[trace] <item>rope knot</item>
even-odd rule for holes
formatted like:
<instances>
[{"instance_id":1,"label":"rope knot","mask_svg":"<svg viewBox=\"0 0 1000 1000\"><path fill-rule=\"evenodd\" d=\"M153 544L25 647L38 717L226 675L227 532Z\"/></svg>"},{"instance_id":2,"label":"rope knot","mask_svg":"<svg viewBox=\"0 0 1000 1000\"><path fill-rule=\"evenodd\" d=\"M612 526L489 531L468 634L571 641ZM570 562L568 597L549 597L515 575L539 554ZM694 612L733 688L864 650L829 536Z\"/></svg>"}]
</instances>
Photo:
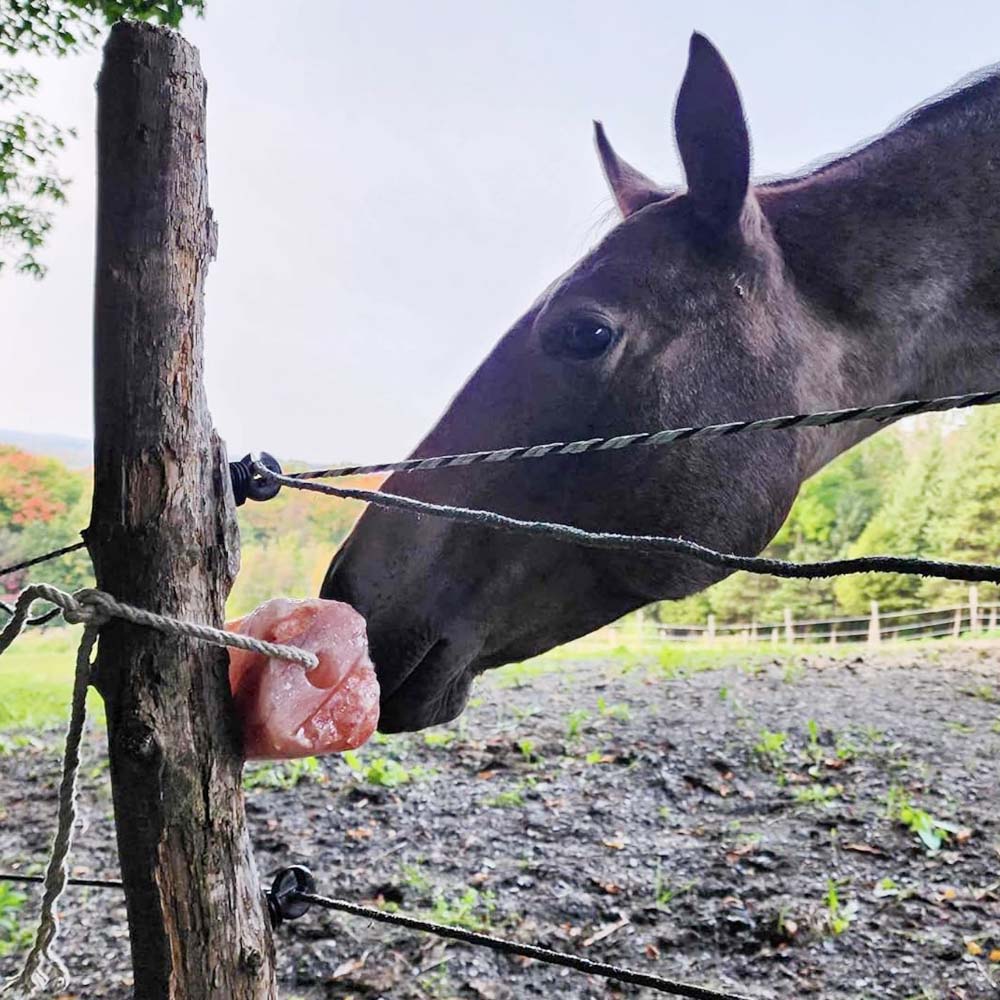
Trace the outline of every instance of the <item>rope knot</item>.
<instances>
[{"instance_id":1,"label":"rope knot","mask_svg":"<svg viewBox=\"0 0 1000 1000\"><path fill-rule=\"evenodd\" d=\"M68 600L63 607L63 618L69 624L82 624L99 627L105 624L113 617L117 607L117 602L106 593L92 588L84 588L72 594L72 605Z\"/></svg>"}]
</instances>

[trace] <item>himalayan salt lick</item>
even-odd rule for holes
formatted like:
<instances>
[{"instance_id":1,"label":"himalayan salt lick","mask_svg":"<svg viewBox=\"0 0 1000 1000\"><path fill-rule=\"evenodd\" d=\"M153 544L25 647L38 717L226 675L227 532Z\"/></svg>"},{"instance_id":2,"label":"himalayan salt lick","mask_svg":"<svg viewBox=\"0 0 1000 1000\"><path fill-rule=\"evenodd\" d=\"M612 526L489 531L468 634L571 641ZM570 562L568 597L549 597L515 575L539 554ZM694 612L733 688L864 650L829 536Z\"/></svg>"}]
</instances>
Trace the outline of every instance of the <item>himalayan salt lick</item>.
<instances>
[{"instance_id":1,"label":"himalayan salt lick","mask_svg":"<svg viewBox=\"0 0 1000 1000\"><path fill-rule=\"evenodd\" d=\"M363 745L376 728L379 711L379 687L369 655L364 618L347 604L329 600L277 598L267 601L245 617L226 625L226 630L315 652L320 664L313 669L252 652L230 648L230 685L243 729L246 759L290 759L342 751Z\"/></svg>"}]
</instances>

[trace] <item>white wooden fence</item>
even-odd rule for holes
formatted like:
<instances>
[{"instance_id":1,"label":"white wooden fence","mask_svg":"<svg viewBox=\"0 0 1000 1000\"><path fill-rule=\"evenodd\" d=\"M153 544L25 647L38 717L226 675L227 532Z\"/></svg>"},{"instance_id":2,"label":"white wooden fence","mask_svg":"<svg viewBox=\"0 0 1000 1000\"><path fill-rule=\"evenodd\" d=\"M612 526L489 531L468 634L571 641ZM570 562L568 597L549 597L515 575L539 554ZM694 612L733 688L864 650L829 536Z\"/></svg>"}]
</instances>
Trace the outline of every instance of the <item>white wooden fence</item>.
<instances>
[{"instance_id":1,"label":"white wooden fence","mask_svg":"<svg viewBox=\"0 0 1000 1000\"><path fill-rule=\"evenodd\" d=\"M865 642L872 645L887 641L914 639L975 637L997 631L1000 603L979 603L977 587L969 589L968 604L954 606L883 612L874 600L867 616L796 620L790 608L785 608L781 621L748 621L733 623L719 623L710 615L706 624L665 624L643 617L634 628L622 625L615 627L624 640L625 636L646 640L693 642L732 641L784 643L836 643Z\"/></svg>"}]
</instances>

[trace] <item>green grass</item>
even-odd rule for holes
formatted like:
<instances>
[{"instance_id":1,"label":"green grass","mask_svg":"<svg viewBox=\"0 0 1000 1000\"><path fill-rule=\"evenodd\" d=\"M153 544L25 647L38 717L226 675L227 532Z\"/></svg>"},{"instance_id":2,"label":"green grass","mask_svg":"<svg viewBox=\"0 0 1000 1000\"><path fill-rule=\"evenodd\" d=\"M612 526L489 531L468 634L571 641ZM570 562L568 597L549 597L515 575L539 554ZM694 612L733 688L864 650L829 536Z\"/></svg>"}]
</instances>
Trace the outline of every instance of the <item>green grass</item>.
<instances>
[{"instance_id":1,"label":"green grass","mask_svg":"<svg viewBox=\"0 0 1000 1000\"><path fill-rule=\"evenodd\" d=\"M76 627L27 632L18 637L0 659L0 731L35 730L64 726L68 719L77 646L83 632ZM97 693L91 690L88 700L88 713L104 725L103 705Z\"/></svg>"}]
</instances>

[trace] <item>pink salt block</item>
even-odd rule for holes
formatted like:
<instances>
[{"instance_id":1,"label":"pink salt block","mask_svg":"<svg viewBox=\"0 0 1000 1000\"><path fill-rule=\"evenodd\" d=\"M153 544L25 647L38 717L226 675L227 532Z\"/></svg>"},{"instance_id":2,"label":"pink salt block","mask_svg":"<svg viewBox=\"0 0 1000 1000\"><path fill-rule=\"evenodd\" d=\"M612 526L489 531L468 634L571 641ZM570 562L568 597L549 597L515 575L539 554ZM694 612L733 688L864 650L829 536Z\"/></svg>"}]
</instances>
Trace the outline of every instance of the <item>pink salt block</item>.
<instances>
[{"instance_id":1,"label":"pink salt block","mask_svg":"<svg viewBox=\"0 0 1000 1000\"><path fill-rule=\"evenodd\" d=\"M312 669L257 653L230 648L230 685L243 730L246 759L290 759L342 751L360 746L374 733L379 717L379 687L368 651L365 619L349 605L331 600L275 598L264 603L245 617L226 624L226 630L281 644L293 645L316 654L320 664Z\"/></svg>"}]
</instances>

